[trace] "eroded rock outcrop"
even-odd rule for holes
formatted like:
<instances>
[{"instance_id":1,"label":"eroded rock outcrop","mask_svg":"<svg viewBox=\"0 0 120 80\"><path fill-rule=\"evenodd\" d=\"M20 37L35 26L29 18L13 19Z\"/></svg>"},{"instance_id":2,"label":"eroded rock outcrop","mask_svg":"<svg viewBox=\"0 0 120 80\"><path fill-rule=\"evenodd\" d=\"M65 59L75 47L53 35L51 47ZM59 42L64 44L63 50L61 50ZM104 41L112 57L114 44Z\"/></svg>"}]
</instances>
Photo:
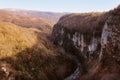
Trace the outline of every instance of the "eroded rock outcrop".
<instances>
[{"instance_id":1,"label":"eroded rock outcrop","mask_svg":"<svg viewBox=\"0 0 120 80\"><path fill-rule=\"evenodd\" d=\"M101 35L103 27L105 23L105 20L108 18L103 16L106 14L102 13L87 13L85 14L73 14L67 15L62 17L59 21L54 27L52 35L52 37L54 44L61 46L67 51L65 52L69 52L75 55L81 54L84 58L88 59L93 57L94 56L98 57L98 54L97 54L100 50L101 44L100 46L101 40Z\"/></svg>"},{"instance_id":2,"label":"eroded rock outcrop","mask_svg":"<svg viewBox=\"0 0 120 80\"><path fill-rule=\"evenodd\" d=\"M84 65L84 69L87 71L82 75L81 74L80 80L108 80L109 78L107 79L108 76L111 75L115 77L116 74L118 76L120 73L120 22L120 5L117 9L116 7L115 9L105 13L94 13L76 14L70 14L62 17L56 25L54 26L52 36L53 43L64 48L66 52L70 53L74 55L78 56L78 59L81 63L81 65ZM112 80L117 79L119 80L120 78L118 77L116 78L110 79ZM105 76L102 75L107 75L107 77ZM83 68L82 66L81 68Z\"/></svg>"}]
</instances>

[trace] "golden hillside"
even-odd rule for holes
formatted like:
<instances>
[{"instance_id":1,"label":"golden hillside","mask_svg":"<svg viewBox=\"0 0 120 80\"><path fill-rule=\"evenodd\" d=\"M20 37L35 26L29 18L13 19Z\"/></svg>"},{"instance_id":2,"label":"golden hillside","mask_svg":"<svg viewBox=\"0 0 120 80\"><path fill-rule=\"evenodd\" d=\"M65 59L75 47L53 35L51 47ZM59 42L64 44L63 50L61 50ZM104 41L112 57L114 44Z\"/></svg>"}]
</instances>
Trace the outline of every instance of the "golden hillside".
<instances>
[{"instance_id":1,"label":"golden hillside","mask_svg":"<svg viewBox=\"0 0 120 80\"><path fill-rule=\"evenodd\" d=\"M48 34L44 33L39 30L30 28L24 28L11 23L5 22L0 21L0 79L3 80L7 80L12 78L14 80L61 80L65 78L67 76L71 74L76 67L76 65L74 62L73 58L69 57L63 52L59 52L59 49L55 48L55 46L51 43L49 39L47 38Z\"/></svg>"},{"instance_id":2,"label":"golden hillside","mask_svg":"<svg viewBox=\"0 0 120 80\"><path fill-rule=\"evenodd\" d=\"M21 51L22 49L23 51L26 47L30 47L35 44L36 40L36 37L33 30L32 29L28 29L20 27L17 26L11 23L4 22L0 22L0 57L12 56Z\"/></svg>"}]
</instances>

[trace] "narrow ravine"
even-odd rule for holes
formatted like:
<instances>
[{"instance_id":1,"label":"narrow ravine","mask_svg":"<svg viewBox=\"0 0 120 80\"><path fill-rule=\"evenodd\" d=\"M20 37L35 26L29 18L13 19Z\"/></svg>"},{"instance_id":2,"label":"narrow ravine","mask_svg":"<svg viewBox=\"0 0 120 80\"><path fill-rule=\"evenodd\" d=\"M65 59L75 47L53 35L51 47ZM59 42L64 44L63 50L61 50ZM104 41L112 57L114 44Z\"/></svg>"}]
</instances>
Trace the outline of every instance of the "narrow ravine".
<instances>
[{"instance_id":1,"label":"narrow ravine","mask_svg":"<svg viewBox=\"0 0 120 80\"><path fill-rule=\"evenodd\" d=\"M77 67L73 73L71 75L64 79L65 80L78 80L79 76L81 75L80 68L81 64L77 61Z\"/></svg>"}]
</instances>

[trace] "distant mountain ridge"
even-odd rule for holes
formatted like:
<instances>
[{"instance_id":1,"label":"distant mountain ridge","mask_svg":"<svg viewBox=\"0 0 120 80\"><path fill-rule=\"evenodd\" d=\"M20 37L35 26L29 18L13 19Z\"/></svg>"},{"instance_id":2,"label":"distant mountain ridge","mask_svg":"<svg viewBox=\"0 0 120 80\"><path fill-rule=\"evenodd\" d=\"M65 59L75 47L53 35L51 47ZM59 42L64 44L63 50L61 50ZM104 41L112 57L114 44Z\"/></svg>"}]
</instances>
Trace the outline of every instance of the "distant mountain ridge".
<instances>
[{"instance_id":1,"label":"distant mountain ridge","mask_svg":"<svg viewBox=\"0 0 120 80\"><path fill-rule=\"evenodd\" d=\"M28 10L20 9L9 8L5 9L2 10L4 10L17 15L27 16L37 18L49 20L51 22L55 24L59 19L61 17L66 14L69 14L67 13L54 12L40 11Z\"/></svg>"},{"instance_id":2,"label":"distant mountain ridge","mask_svg":"<svg viewBox=\"0 0 120 80\"><path fill-rule=\"evenodd\" d=\"M51 31L53 24L49 21L48 20L40 19L32 17L19 15L16 15L4 10L0 10L0 20L4 22L9 22L22 27L30 28L34 28L38 29L43 32L47 32Z\"/></svg>"}]
</instances>

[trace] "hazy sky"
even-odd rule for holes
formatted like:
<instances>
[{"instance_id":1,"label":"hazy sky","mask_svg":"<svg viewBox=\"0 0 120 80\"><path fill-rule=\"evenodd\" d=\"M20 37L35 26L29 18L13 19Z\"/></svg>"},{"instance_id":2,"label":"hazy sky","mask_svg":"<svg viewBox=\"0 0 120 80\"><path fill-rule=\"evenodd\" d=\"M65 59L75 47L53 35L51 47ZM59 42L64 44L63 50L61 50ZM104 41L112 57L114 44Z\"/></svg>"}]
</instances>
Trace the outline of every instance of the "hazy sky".
<instances>
[{"instance_id":1,"label":"hazy sky","mask_svg":"<svg viewBox=\"0 0 120 80\"><path fill-rule=\"evenodd\" d=\"M47 11L62 12L85 12L100 11L104 11L112 9L120 4L120 0L0 0L0 8L18 8L23 9L34 10Z\"/></svg>"}]
</instances>

